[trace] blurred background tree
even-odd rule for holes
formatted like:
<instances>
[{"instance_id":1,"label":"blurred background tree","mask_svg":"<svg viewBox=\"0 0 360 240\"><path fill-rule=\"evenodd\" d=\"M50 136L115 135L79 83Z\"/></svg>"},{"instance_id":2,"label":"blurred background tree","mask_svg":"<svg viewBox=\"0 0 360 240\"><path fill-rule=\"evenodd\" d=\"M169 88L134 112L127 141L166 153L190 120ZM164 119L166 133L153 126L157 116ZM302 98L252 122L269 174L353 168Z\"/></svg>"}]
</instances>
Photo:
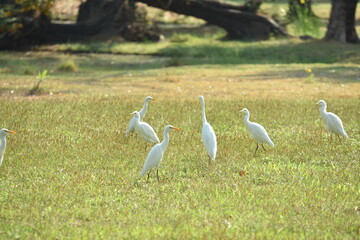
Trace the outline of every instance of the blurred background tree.
<instances>
[{"instance_id":1,"label":"blurred background tree","mask_svg":"<svg viewBox=\"0 0 360 240\"><path fill-rule=\"evenodd\" d=\"M265 40L273 36L291 37L282 27L291 22L295 22L298 27L297 35L307 35L310 31L318 37L317 31L319 20L311 9L312 4L311 0L288 0L287 22L280 23L258 11L262 3L262 0L251 0L243 1L243 4L236 4L229 2L210 0L156 0L87 0L80 3L74 22L55 21L52 12L54 5L59 1L53 0L0 0L0 49L18 48L30 46L35 44L68 42L73 41L88 41L114 39L130 41L157 41L161 39L160 29L146 18L147 11L145 5L135 4L140 2L153 7L176 13L195 17L203 20L207 23L221 27L226 31L228 39L247 40ZM355 43L359 41L355 28L355 15L357 0L349 0L339 1L333 0L331 15L325 39L338 41Z\"/></svg>"},{"instance_id":2,"label":"blurred background tree","mask_svg":"<svg viewBox=\"0 0 360 240\"><path fill-rule=\"evenodd\" d=\"M326 34L324 40L333 40L342 42L347 43L359 43L360 41L357 34L355 27L355 16L358 0L332 0L332 7L330 19Z\"/></svg>"}]
</instances>

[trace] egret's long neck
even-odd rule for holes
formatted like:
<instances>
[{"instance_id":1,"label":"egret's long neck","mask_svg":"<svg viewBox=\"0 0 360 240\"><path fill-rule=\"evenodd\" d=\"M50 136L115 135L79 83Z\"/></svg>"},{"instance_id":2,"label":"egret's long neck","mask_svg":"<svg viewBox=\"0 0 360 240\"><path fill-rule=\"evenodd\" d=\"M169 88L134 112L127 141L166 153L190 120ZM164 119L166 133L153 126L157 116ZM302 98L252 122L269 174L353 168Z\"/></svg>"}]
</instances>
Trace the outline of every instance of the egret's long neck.
<instances>
[{"instance_id":1,"label":"egret's long neck","mask_svg":"<svg viewBox=\"0 0 360 240\"><path fill-rule=\"evenodd\" d=\"M144 118L146 113L148 109L148 102L149 101L145 100L143 106L143 108L141 109L139 113L140 115L141 120Z\"/></svg>"},{"instance_id":2,"label":"egret's long neck","mask_svg":"<svg viewBox=\"0 0 360 240\"><path fill-rule=\"evenodd\" d=\"M163 151L165 151L169 143L170 138L169 135L169 130L168 128L164 130L164 138L162 142L161 143L161 147Z\"/></svg>"},{"instance_id":3,"label":"egret's long neck","mask_svg":"<svg viewBox=\"0 0 360 240\"><path fill-rule=\"evenodd\" d=\"M0 166L3 160L4 155L6 146L6 137L7 136L4 135L0 136L1 143L0 144Z\"/></svg>"},{"instance_id":4,"label":"egret's long neck","mask_svg":"<svg viewBox=\"0 0 360 240\"><path fill-rule=\"evenodd\" d=\"M328 106L324 105L320 107L320 111L321 115L325 121L325 118L327 113L326 109L327 107Z\"/></svg>"},{"instance_id":5,"label":"egret's long neck","mask_svg":"<svg viewBox=\"0 0 360 240\"><path fill-rule=\"evenodd\" d=\"M245 125L248 125L250 123L249 119L250 115L249 111L248 113L245 113L244 119Z\"/></svg>"},{"instance_id":6,"label":"egret's long neck","mask_svg":"<svg viewBox=\"0 0 360 240\"><path fill-rule=\"evenodd\" d=\"M204 101L200 101L202 102L202 122L203 124L207 122L205 111L205 102Z\"/></svg>"},{"instance_id":7,"label":"egret's long neck","mask_svg":"<svg viewBox=\"0 0 360 240\"><path fill-rule=\"evenodd\" d=\"M140 122L140 115L136 116L138 117L135 116L135 125L138 125Z\"/></svg>"}]
</instances>

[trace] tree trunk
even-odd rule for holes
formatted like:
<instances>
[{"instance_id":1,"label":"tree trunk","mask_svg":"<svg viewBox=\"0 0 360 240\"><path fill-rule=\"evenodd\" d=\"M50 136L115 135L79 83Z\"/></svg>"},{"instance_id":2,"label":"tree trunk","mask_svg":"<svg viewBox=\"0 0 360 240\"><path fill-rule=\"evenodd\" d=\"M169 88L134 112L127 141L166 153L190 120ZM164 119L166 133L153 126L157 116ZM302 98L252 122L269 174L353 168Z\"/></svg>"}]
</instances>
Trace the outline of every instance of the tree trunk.
<instances>
[{"instance_id":1,"label":"tree trunk","mask_svg":"<svg viewBox=\"0 0 360 240\"><path fill-rule=\"evenodd\" d=\"M126 7L124 3L127 0L114 0L112 1L105 1L97 7L97 12L88 15L86 19L70 24L53 23L43 15L36 17L35 16L19 17L24 27L17 33L8 33L0 39L0 49L5 48L21 48L22 46L46 43L54 43L74 41L86 40L93 36L101 34L108 34L115 29L118 31L122 30L121 26L114 26L120 18L124 27L129 22L122 18L124 11L127 11Z\"/></svg>"},{"instance_id":2,"label":"tree trunk","mask_svg":"<svg viewBox=\"0 0 360 240\"><path fill-rule=\"evenodd\" d=\"M355 26L355 17L358 0L345 0L347 3L345 11L346 11L346 41L350 43L360 43L360 40L357 34Z\"/></svg>"},{"instance_id":3,"label":"tree trunk","mask_svg":"<svg viewBox=\"0 0 360 240\"><path fill-rule=\"evenodd\" d=\"M324 40L332 40L339 41L345 43L349 42L350 43L360 43L355 27L355 16L356 8L358 0L332 0L332 6L330 19Z\"/></svg>"},{"instance_id":4,"label":"tree trunk","mask_svg":"<svg viewBox=\"0 0 360 240\"><path fill-rule=\"evenodd\" d=\"M44 16L34 17L29 13L24 17L19 17L23 26L18 33L6 33L0 34L0 49L16 49L38 44L51 43L59 43L75 41L106 39L113 37L121 37L127 40L160 40L160 33L155 29L150 29L142 24L135 23L135 8L134 1L120 0L88 0L81 4L79 11L78 18L76 23L66 24L52 22Z\"/></svg>"},{"instance_id":5,"label":"tree trunk","mask_svg":"<svg viewBox=\"0 0 360 240\"><path fill-rule=\"evenodd\" d=\"M273 32L276 35L289 36L278 24L271 19L265 16L259 15L250 10L249 6L240 6L209 0L201 0L203 1L193 0L136 0L137 1L142 2L150 6L177 13L196 17L202 19L211 24L216 25L226 30L229 39L250 40L267 40Z\"/></svg>"},{"instance_id":6,"label":"tree trunk","mask_svg":"<svg viewBox=\"0 0 360 240\"><path fill-rule=\"evenodd\" d=\"M58 41L62 42L67 41L76 41L85 40L93 36L97 36L101 35L104 37L115 36L119 34L124 28L128 24L133 20L127 13L133 11L132 6L123 3L127 0L102 1L99 5L97 0L90 0L80 5L79 16L77 22L72 24L45 23L47 29L44 28L48 38L43 40L47 42L54 42ZM87 10L91 10L87 15L83 12ZM94 12L94 4L97 6Z\"/></svg>"}]
</instances>

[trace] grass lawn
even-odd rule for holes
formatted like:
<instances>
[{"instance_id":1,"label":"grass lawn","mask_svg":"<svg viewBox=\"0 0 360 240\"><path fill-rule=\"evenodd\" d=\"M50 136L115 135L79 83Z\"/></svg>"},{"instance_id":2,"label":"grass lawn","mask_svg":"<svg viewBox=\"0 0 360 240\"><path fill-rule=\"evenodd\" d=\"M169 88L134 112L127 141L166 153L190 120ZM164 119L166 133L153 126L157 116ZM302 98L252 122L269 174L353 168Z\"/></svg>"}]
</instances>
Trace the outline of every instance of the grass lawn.
<instances>
[{"instance_id":1,"label":"grass lawn","mask_svg":"<svg viewBox=\"0 0 360 240\"><path fill-rule=\"evenodd\" d=\"M142 239L255 239L358 239L360 235L359 201L360 177L360 122L360 50L359 46L314 41L280 40L253 43L227 42L184 35L178 35L162 43L70 45L49 46L41 51L17 52L0 52L0 125L19 133L9 136L4 162L0 169L0 239L115 239L121 238ZM171 140L160 169L160 182L152 175L149 182L139 176L150 146L136 136L126 138L124 134L132 111L141 109L143 100L147 95L157 98L157 102L151 102L145 121L152 125L162 140L164 126L171 124L182 129L170 133ZM240 111L245 106L251 111L250 120L260 123L266 128L275 145L254 157L255 143L246 131ZM201 108L198 96L204 94L208 120L212 125L218 138L218 157L210 166L201 139ZM327 100L329 110L341 117L350 139L329 138L321 119L316 102L321 99ZM26 96L35 83L38 70L50 70L46 79L41 85L42 93L35 96ZM49 49L64 50L72 52L44 51Z\"/></svg>"}]
</instances>

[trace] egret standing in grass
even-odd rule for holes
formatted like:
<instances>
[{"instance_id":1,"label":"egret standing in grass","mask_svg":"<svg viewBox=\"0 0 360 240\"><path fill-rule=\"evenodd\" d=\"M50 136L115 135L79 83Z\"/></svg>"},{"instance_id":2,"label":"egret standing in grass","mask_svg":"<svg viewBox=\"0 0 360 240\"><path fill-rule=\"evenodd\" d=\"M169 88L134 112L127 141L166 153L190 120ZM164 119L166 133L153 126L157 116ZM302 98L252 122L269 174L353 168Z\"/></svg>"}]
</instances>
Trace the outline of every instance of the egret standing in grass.
<instances>
[{"instance_id":1,"label":"egret standing in grass","mask_svg":"<svg viewBox=\"0 0 360 240\"><path fill-rule=\"evenodd\" d=\"M263 126L257 123L249 121L250 113L248 109L246 108L245 108L240 111L241 112L245 114L244 119L245 125L247 129L250 133L253 138L257 141L257 144L256 149L254 155L256 155L256 153L259 147L259 143L261 145L265 152L266 152L265 147L264 149L263 143L266 143L272 147L274 147L274 144L268 135L268 134Z\"/></svg>"},{"instance_id":2,"label":"egret standing in grass","mask_svg":"<svg viewBox=\"0 0 360 240\"><path fill-rule=\"evenodd\" d=\"M8 130L4 128L0 130L0 141L1 139L0 148L0 165L1 167L4 157L4 155L6 147L6 135L11 134L16 134L16 132Z\"/></svg>"},{"instance_id":3,"label":"egret standing in grass","mask_svg":"<svg viewBox=\"0 0 360 240\"><path fill-rule=\"evenodd\" d=\"M138 135L147 141L151 142L152 143L159 143L160 141L154 130L148 123L144 122L143 122L139 119L141 118L139 112L136 111L132 113L134 115L135 119L135 126L134 124L135 131Z\"/></svg>"},{"instance_id":4,"label":"egret standing in grass","mask_svg":"<svg viewBox=\"0 0 360 240\"><path fill-rule=\"evenodd\" d=\"M203 123L202 132L202 140L208 153L209 159L209 163L211 163L211 160L215 160L217 151L217 145L216 136L214 131L212 127L207 121L205 111L205 104L204 97L200 95L199 99L202 105L202 125Z\"/></svg>"},{"instance_id":5,"label":"egret standing in grass","mask_svg":"<svg viewBox=\"0 0 360 240\"><path fill-rule=\"evenodd\" d=\"M157 99L150 97L152 96L148 96L144 99L144 103L143 108L139 111L140 117L140 121L142 121L146 114L148 109L148 102L151 100L155 101ZM134 128L136 120L134 115L133 117L130 121L127 129L125 135L128 136L133 132L134 132Z\"/></svg>"},{"instance_id":6,"label":"egret standing in grass","mask_svg":"<svg viewBox=\"0 0 360 240\"><path fill-rule=\"evenodd\" d=\"M161 161L163 157L163 155L169 143L169 131L174 129L176 130L180 130L180 129L171 125L169 125L165 127L164 134L164 138L162 142L155 145L150 151L145 161L144 167L143 167L141 175L142 177L147 171L148 173L148 180L149 178L151 169L155 167L157 168L156 171L157 178L159 182L159 179L158 170L160 166Z\"/></svg>"},{"instance_id":7,"label":"egret standing in grass","mask_svg":"<svg viewBox=\"0 0 360 240\"><path fill-rule=\"evenodd\" d=\"M345 131L343 127L343 124L341 120L336 114L329 112L326 111L327 105L325 101L324 100L320 100L317 104L320 105L320 113L326 125L326 129L331 133L336 133L334 134L340 135L346 138L348 138L348 136Z\"/></svg>"}]
</instances>

